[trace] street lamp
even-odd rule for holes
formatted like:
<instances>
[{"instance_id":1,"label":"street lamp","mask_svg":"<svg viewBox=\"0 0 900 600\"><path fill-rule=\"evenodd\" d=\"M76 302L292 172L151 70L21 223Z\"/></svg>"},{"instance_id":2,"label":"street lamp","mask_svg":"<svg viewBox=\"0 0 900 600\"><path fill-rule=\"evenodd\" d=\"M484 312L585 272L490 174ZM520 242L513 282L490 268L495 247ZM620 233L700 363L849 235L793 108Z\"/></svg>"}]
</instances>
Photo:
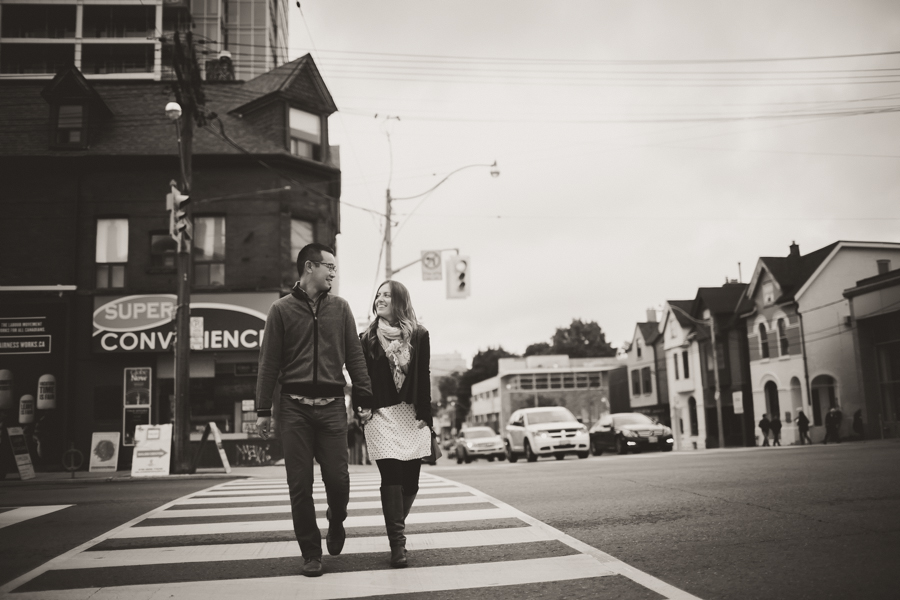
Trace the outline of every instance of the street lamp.
<instances>
[{"instance_id":1,"label":"street lamp","mask_svg":"<svg viewBox=\"0 0 900 600\"><path fill-rule=\"evenodd\" d=\"M403 197L393 197L389 186L386 191L385 230L384 236L385 252L385 273L386 279L390 280L396 272L392 268L392 223L391 219L392 209L392 202L396 200L410 200L422 197L430 193L447 181L450 177L459 172L466 169L478 167L487 167L491 169L490 173L493 178L499 177L500 173L496 160L491 164L473 164L464 166L454 170L449 173L436 184L427 190L419 194Z\"/></svg>"}]
</instances>

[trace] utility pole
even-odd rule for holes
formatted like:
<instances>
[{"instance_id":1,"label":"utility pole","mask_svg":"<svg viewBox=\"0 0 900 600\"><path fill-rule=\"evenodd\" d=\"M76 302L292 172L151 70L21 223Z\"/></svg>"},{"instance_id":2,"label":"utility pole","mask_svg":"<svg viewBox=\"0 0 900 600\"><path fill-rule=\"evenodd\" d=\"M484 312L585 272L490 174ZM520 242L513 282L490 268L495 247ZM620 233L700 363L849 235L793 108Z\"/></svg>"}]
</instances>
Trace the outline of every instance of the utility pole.
<instances>
[{"instance_id":1,"label":"utility pole","mask_svg":"<svg viewBox=\"0 0 900 600\"><path fill-rule=\"evenodd\" d=\"M192 236L185 231L179 237L176 257L177 273L177 299L175 337L175 357L174 380L175 404L172 465L175 473L188 473L192 467L189 462L190 428L190 300L192 276ZM183 194L190 196L192 185L192 147L194 118L203 126L203 114L198 108L206 103L200 84L199 70L194 52L191 32L187 30L183 44L177 30L174 34L174 57L173 62L177 83L174 87L175 96L183 109L183 115L176 122L182 178ZM189 225L193 221L189 201L184 207L184 218Z\"/></svg>"},{"instance_id":2,"label":"utility pole","mask_svg":"<svg viewBox=\"0 0 900 600\"><path fill-rule=\"evenodd\" d=\"M392 269L392 225L391 220L392 202L391 191L389 187L386 191L385 228L384 240L385 248L385 280L392 280L394 273Z\"/></svg>"},{"instance_id":3,"label":"utility pole","mask_svg":"<svg viewBox=\"0 0 900 600\"><path fill-rule=\"evenodd\" d=\"M718 440L718 448L724 448L724 441L723 420L720 381L717 354L715 319L711 310L710 312L709 322L711 334L711 340L713 359L713 366L715 386L715 398L717 414Z\"/></svg>"}]
</instances>

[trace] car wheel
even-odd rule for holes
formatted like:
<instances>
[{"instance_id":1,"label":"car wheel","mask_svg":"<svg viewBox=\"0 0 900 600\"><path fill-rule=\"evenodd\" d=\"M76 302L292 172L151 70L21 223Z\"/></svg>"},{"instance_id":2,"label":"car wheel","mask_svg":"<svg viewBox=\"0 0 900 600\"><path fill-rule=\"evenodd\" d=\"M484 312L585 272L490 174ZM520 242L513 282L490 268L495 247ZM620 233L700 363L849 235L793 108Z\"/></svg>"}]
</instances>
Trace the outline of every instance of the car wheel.
<instances>
[{"instance_id":1,"label":"car wheel","mask_svg":"<svg viewBox=\"0 0 900 600\"><path fill-rule=\"evenodd\" d=\"M497 461L503 461L508 457L504 454L502 454L495 457L499 460Z\"/></svg>"},{"instance_id":2,"label":"car wheel","mask_svg":"<svg viewBox=\"0 0 900 600\"><path fill-rule=\"evenodd\" d=\"M464 453L458 451L457 450L456 455L457 464L462 464L464 460Z\"/></svg>"},{"instance_id":3,"label":"car wheel","mask_svg":"<svg viewBox=\"0 0 900 600\"><path fill-rule=\"evenodd\" d=\"M510 443L507 441L506 443L507 457L510 463L517 463L518 457L512 450Z\"/></svg>"},{"instance_id":4,"label":"car wheel","mask_svg":"<svg viewBox=\"0 0 900 600\"><path fill-rule=\"evenodd\" d=\"M535 462L538 458L536 454L532 450L532 449L528 440L525 440L524 445L525 454L527 462Z\"/></svg>"},{"instance_id":5,"label":"car wheel","mask_svg":"<svg viewBox=\"0 0 900 600\"><path fill-rule=\"evenodd\" d=\"M473 457L466 455L464 459L465 464L469 464L474 460Z\"/></svg>"},{"instance_id":6,"label":"car wheel","mask_svg":"<svg viewBox=\"0 0 900 600\"><path fill-rule=\"evenodd\" d=\"M627 454L627 447L623 442L622 440L617 438L616 441L616 450L617 454L622 455Z\"/></svg>"},{"instance_id":7,"label":"car wheel","mask_svg":"<svg viewBox=\"0 0 900 600\"><path fill-rule=\"evenodd\" d=\"M495 461L495 457L494 456L490 456L488 457L487 458L488 462L493 462Z\"/></svg>"},{"instance_id":8,"label":"car wheel","mask_svg":"<svg viewBox=\"0 0 900 600\"><path fill-rule=\"evenodd\" d=\"M565 458L565 454L556 454L555 456L556 460L564 460Z\"/></svg>"},{"instance_id":9,"label":"car wheel","mask_svg":"<svg viewBox=\"0 0 900 600\"><path fill-rule=\"evenodd\" d=\"M578 452L577 455L579 459L584 459L588 458L590 453L588 452Z\"/></svg>"},{"instance_id":10,"label":"car wheel","mask_svg":"<svg viewBox=\"0 0 900 600\"><path fill-rule=\"evenodd\" d=\"M665 452L669 452L673 450L672 446L666 446L661 448L661 451Z\"/></svg>"},{"instance_id":11,"label":"car wheel","mask_svg":"<svg viewBox=\"0 0 900 600\"><path fill-rule=\"evenodd\" d=\"M597 442L593 442L591 445L591 451L595 456L599 456L603 454L603 449L601 445Z\"/></svg>"}]
</instances>

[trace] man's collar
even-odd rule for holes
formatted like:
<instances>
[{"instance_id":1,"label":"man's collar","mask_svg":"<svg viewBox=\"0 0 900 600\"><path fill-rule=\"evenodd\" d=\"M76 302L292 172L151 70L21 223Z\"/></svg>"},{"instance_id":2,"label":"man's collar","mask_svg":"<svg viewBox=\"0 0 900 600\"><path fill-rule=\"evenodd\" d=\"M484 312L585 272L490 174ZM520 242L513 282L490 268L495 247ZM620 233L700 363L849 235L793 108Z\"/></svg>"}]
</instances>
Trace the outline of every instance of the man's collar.
<instances>
[{"instance_id":1,"label":"man's collar","mask_svg":"<svg viewBox=\"0 0 900 600\"><path fill-rule=\"evenodd\" d=\"M292 294L301 299L307 300L311 302L317 302L329 293L327 290L323 291L314 299L300 286L300 282L301 281L297 280L292 288Z\"/></svg>"}]
</instances>

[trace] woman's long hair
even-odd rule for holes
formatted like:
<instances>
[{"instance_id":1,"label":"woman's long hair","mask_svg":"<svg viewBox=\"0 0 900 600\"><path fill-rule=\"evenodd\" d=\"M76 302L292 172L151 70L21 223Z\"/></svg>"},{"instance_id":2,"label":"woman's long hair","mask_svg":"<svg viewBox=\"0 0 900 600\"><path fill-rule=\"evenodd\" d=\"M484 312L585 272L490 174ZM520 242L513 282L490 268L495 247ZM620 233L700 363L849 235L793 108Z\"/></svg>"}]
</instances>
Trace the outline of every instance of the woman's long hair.
<instances>
[{"instance_id":1,"label":"woman's long hair","mask_svg":"<svg viewBox=\"0 0 900 600\"><path fill-rule=\"evenodd\" d=\"M403 338L411 343L413 335L418 326L418 322L410 298L408 290L402 283L391 280L387 280L377 287L378 291L387 283L390 288L392 313L397 325L401 329ZM378 320L375 308L375 300L373 300L372 311L376 318L369 327L374 335Z\"/></svg>"}]
</instances>

